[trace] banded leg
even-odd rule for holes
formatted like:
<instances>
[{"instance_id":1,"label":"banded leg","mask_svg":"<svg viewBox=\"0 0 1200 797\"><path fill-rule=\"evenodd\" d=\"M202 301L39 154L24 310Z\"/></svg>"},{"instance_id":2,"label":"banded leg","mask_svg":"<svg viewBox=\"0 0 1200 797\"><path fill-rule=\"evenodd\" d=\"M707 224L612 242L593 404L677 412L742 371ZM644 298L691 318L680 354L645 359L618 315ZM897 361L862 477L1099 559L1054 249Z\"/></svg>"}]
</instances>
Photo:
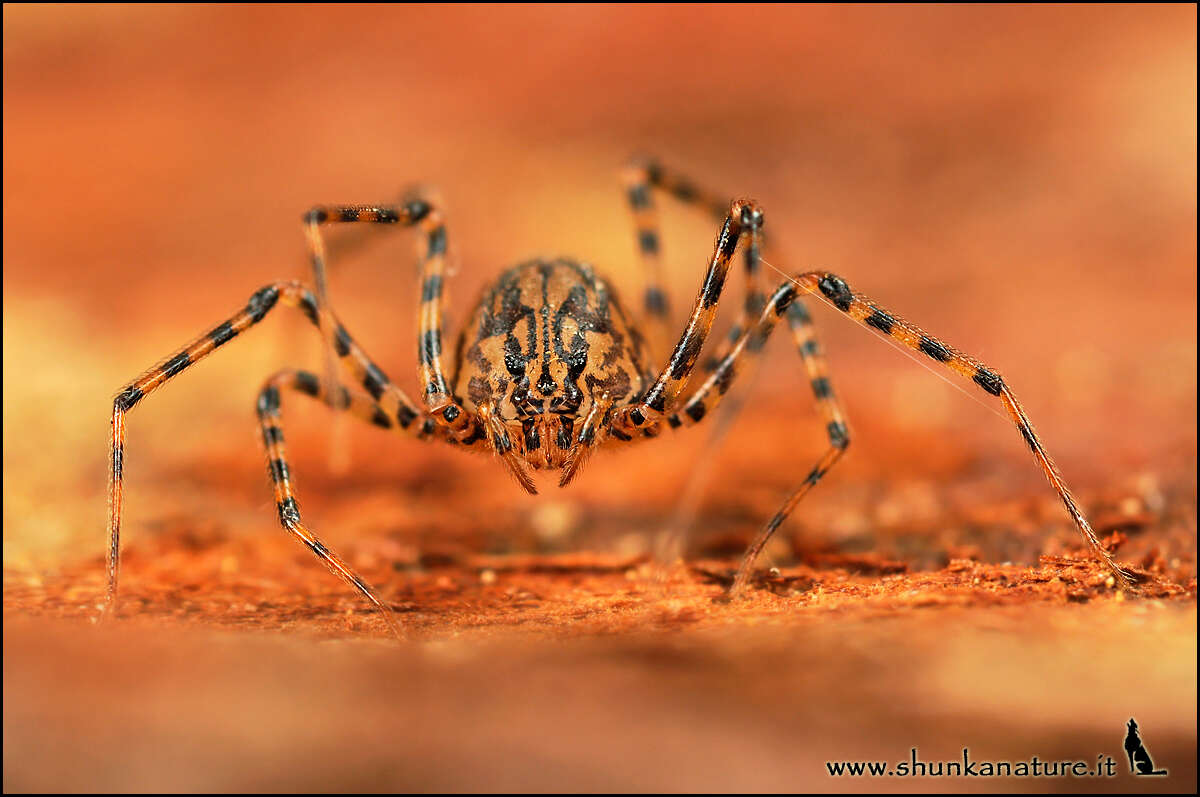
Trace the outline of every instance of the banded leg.
<instances>
[{"instance_id":1,"label":"banded leg","mask_svg":"<svg viewBox=\"0 0 1200 797\"><path fill-rule=\"evenodd\" d=\"M689 180L681 175L667 170L654 160L637 160L623 172L623 179L637 230L638 249L646 267L647 289L645 299L645 316L657 326L658 348L662 348L667 316L666 294L661 290L662 276L659 255L659 239L653 191L661 191L720 220L727 214L729 203L716 195L698 188ZM714 354L706 357L701 367L705 374L711 373L728 354L746 329L756 322L766 302L766 288L762 271L761 253L765 242L762 227L755 227L742 249L744 268L746 276L742 309ZM654 544L655 558L662 563L671 563L679 559L686 545L686 538L711 477L711 469L703 464L690 470L679 500L669 521L658 534ZM735 396L723 404L720 416L708 425L708 436L704 448L715 455L741 407L742 398ZM649 436L657 433L657 425L643 427L642 434Z\"/></svg>"},{"instance_id":2,"label":"banded leg","mask_svg":"<svg viewBox=\"0 0 1200 797\"><path fill-rule=\"evenodd\" d=\"M1012 391L995 371L923 332L919 328L878 307L864 296L854 294L840 277L826 272L813 272L797 276L775 292L759 324L766 334L774 324L770 314L777 316L789 307L788 318L810 376L812 387L827 422L830 447L798 489L790 497L748 548L730 592L735 595L747 582L757 556L777 528L806 494L840 457L850 440L844 419L832 391L807 312L790 298L813 292L850 317L967 378L991 395L999 398L1088 545L1123 586L1132 586L1133 579L1101 544L1078 507ZM668 419L673 425L699 421L720 399L732 379L739 354L748 349L754 330L747 334L701 388L684 405L683 412Z\"/></svg>"},{"instance_id":3,"label":"banded leg","mask_svg":"<svg viewBox=\"0 0 1200 797\"><path fill-rule=\"evenodd\" d=\"M848 445L849 439L843 411L829 381L827 364L817 341L810 316L794 284L790 280L779 287L768 300L755 325L746 331L717 365L707 381L682 403L680 410L667 417L667 423L674 428L693 425L701 421L720 404L740 369L757 358L780 317L786 316L799 352L809 376L811 387L825 421L832 448L844 450Z\"/></svg>"},{"instance_id":4,"label":"banded leg","mask_svg":"<svg viewBox=\"0 0 1200 797\"><path fill-rule=\"evenodd\" d=\"M786 310L787 319L810 381L810 386L825 424L829 445L802 483L793 490L782 506L750 544L746 551L730 589L730 596L737 596L748 582L758 557L772 535L805 496L832 468L849 446L850 436L843 409L836 396L829 378L827 363L815 334L811 318L801 298L797 296Z\"/></svg>"},{"instance_id":5,"label":"banded leg","mask_svg":"<svg viewBox=\"0 0 1200 797\"><path fill-rule=\"evenodd\" d=\"M442 361L442 309L447 239L445 225L440 212L425 200L415 199L395 207L345 206L316 207L305 218L314 268L321 276L318 280L318 291L324 301L325 249L319 226L328 223L398 223L406 226L421 225L427 243L421 263L421 291L419 317L418 362L425 406L433 418L460 438L466 437L473 429L473 424L463 406L450 393Z\"/></svg>"},{"instance_id":6,"label":"banded leg","mask_svg":"<svg viewBox=\"0 0 1200 797\"><path fill-rule=\"evenodd\" d=\"M119 546L123 491L125 415L151 393L192 365L262 320L279 303L298 309L330 339L340 358L390 418L394 418L398 428L418 436L428 436L436 429L433 419L424 417L402 391L392 384L331 314L318 308L315 296L297 281L281 281L264 287L253 294L244 308L123 388L114 399L111 426L111 462L109 486L109 513L108 586L106 596L106 611L114 608L119 583Z\"/></svg>"},{"instance_id":7,"label":"banded leg","mask_svg":"<svg viewBox=\"0 0 1200 797\"><path fill-rule=\"evenodd\" d=\"M1133 585L1133 575L1122 568L1102 545L1082 513L1016 397L998 373L983 364L928 335L924 331L880 307L863 295L854 293L843 279L831 273L821 271L798 275L794 280L804 293L814 293L849 317L915 351L969 380L988 394L999 399L1053 488L1057 493L1086 543L1113 574L1119 584L1128 587Z\"/></svg>"},{"instance_id":8,"label":"banded leg","mask_svg":"<svg viewBox=\"0 0 1200 797\"><path fill-rule=\"evenodd\" d=\"M661 190L686 204L700 208L719 221L725 217L729 207L729 201L698 188L685 177L665 169L655 160L636 160L622 172L622 180L635 224L638 252L643 264L647 284L643 304L652 339L657 349L664 345L668 336L669 300L665 290L660 252L661 242L653 190ZM744 260L747 279L746 294L742 314L735 323L720 353L704 365L709 372L758 315L765 300L765 288L761 271L761 257L762 235L759 227L744 249Z\"/></svg>"},{"instance_id":9,"label":"banded leg","mask_svg":"<svg viewBox=\"0 0 1200 797\"><path fill-rule=\"evenodd\" d=\"M320 230L320 224L331 220L351 222L358 221L392 224L408 220L416 209L400 208L371 208L375 213L363 213L364 208L348 207L332 209L317 208L306 213L303 219L318 308L332 311L329 299L327 273L328 249ZM348 464L348 456L345 439L336 419L330 431L332 435L330 465L332 471L341 472ZM335 349L332 345L325 345L323 379L326 392L334 392L338 383Z\"/></svg>"},{"instance_id":10,"label":"banded leg","mask_svg":"<svg viewBox=\"0 0 1200 797\"><path fill-rule=\"evenodd\" d=\"M318 305L322 308L331 308L327 278L327 264L330 259L338 259L351 255L369 243L381 240L380 229L375 225L355 225L346 235L337 237L326 243L316 230L312 229L306 214L305 220L306 238ZM349 441L346 435L341 416L335 416L330 425L329 467L332 473L343 474L349 467ZM337 359L333 348L327 345L323 347L324 353L323 379L328 392L334 392L338 384ZM399 204L405 204L415 195L411 190L398 199ZM393 226L389 224L384 229Z\"/></svg>"},{"instance_id":11,"label":"banded leg","mask_svg":"<svg viewBox=\"0 0 1200 797\"><path fill-rule=\"evenodd\" d=\"M679 411L667 416L666 421L673 428L698 424L717 409L741 369L755 361L780 318L786 315L810 379L811 386L826 424L830 445L801 485L793 491L780 510L749 546L730 591L731 596L744 587L757 557L773 533L804 496L833 466L849 445L849 436L843 412L829 382L826 365L813 332L810 316L799 299L799 291L791 281L786 281L770 296L753 326L748 328L719 363L704 384L682 403Z\"/></svg>"},{"instance_id":12,"label":"banded leg","mask_svg":"<svg viewBox=\"0 0 1200 797\"><path fill-rule=\"evenodd\" d=\"M360 394L354 394L339 385L331 395L314 374L296 370L284 370L269 378L258 396L256 407L270 474L273 484L279 520L283 528L311 550L333 573L359 592L379 610L393 633L400 637L400 628L391 609L360 576L355 573L340 557L326 546L302 521L292 482L291 470L288 463L281 421L281 392L290 390L317 398L336 410L342 410L382 428L390 429L397 428L392 419L377 403Z\"/></svg>"},{"instance_id":13,"label":"banded leg","mask_svg":"<svg viewBox=\"0 0 1200 797\"><path fill-rule=\"evenodd\" d=\"M610 428L611 434L618 439L627 439L648 425L652 426L673 408L695 366L711 328L733 255L742 236L760 227L763 222L762 212L755 204L747 200L733 201L718 236L700 292L697 296L686 328L675 347L671 356L652 385L640 400L616 412Z\"/></svg>"}]
</instances>

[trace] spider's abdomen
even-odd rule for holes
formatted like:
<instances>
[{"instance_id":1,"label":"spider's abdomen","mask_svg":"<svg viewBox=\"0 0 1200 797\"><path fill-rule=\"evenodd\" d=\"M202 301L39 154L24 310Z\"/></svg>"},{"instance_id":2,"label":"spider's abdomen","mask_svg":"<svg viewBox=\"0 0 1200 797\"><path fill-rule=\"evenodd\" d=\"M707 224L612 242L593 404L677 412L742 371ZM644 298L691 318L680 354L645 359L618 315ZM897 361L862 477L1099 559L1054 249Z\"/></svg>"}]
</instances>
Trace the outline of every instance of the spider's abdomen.
<instances>
[{"instance_id":1,"label":"spider's abdomen","mask_svg":"<svg viewBox=\"0 0 1200 797\"><path fill-rule=\"evenodd\" d=\"M508 269L487 289L465 325L459 342L454 391L472 411L487 407L509 426L515 447L534 468L560 467L579 421L604 396L616 406L641 393L648 382L642 338L620 306L610 286L587 266L567 259L544 260L536 259Z\"/></svg>"}]
</instances>

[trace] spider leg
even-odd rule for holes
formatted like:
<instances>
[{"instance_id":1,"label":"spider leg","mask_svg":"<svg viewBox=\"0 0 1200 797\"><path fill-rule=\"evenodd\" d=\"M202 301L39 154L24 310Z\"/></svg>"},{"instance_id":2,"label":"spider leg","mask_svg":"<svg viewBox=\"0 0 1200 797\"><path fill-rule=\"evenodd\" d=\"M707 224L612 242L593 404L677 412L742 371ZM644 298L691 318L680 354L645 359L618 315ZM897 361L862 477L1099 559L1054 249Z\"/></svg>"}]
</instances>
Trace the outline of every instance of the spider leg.
<instances>
[{"instance_id":1,"label":"spider leg","mask_svg":"<svg viewBox=\"0 0 1200 797\"><path fill-rule=\"evenodd\" d=\"M326 209L318 208L306 213L303 220L305 227L305 238L312 270L317 303L320 308L331 308L328 292L327 271L329 249L320 230L321 224L331 221L346 222L359 222L388 225L397 224L408 226L417 223L422 213L421 202L403 202L397 206L382 206L370 208L354 207ZM333 346L326 346L323 376L328 391L333 392L338 382L336 362ZM355 239L334 241L341 253L361 245L369 236L360 234ZM335 443L335 449L341 444ZM364 210L376 211L371 213Z\"/></svg>"},{"instance_id":2,"label":"spider leg","mask_svg":"<svg viewBox=\"0 0 1200 797\"><path fill-rule=\"evenodd\" d=\"M664 289L659 224L653 191L662 191L688 205L706 212L720 222L729 210L729 200L700 188L687 178L665 168L654 159L636 159L622 171L622 181L635 224L638 254L642 261L646 282L643 306L655 352L660 353L667 342L669 315L669 297ZM760 257L763 239L760 226L743 249L747 282L743 311L733 326L719 353L705 363L705 370L710 371L740 336L742 331L757 317L765 300L766 286L762 275Z\"/></svg>"},{"instance_id":3,"label":"spider leg","mask_svg":"<svg viewBox=\"0 0 1200 797\"><path fill-rule=\"evenodd\" d=\"M924 331L880 307L863 295L854 293L843 279L832 273L821 271L797 275L794 282L806 293L815 293L828 303L854 320L923 355L974 383L979 388L1000 401L1053 488L1059 496L1085 542L1113 574L1117 582L1128 588L1134 584L1133 576L1118 564L1110 552L1103 546L1078 506L1023 409L1010 388L995 370L928 335Z\"/></svg>"},{"instance_id":4,"label":"spider leg","mask_svg":"<svg viewBox=\"0 0 1200 797\"><path fill-rule=\"evenodd\" d=\"M313 263L314 269L314 284L325 277L325 269L328 263L334 261L340 262L347 258L358 255L361 251L385 239L380 233L388 230L389 226L381 228L372 225L354 225L345 230L343 234L332 238L326 242L325 259L320 265L321 275L316 274L317 264ZM414 183L406 186L404 190L396 193L393 199L382 204L387 205L405 205L416 199L429 199L432 189L421 184Z\"/></svg>"},{"instance_id":5,"label":"spider leg","mask_svg":"<svg viewBox=\"0 0 1200 797\"><path fill-rule=\"evenodd\" d=\"M442 310L447 240L446 229L441 213L426 200L414 199L399 206L320 206L309 211L305 218L315 268L324 269L325 250L319 227L328 223L398 223L408 226L420 224L425 236L425 247L421 262L421 285L419 319L418 361L425 405L436 422L451 431L458 439L464 439L473 433L476 423L459 401L451 395L442 361Z\"/></svg>"},{"instance_id":6,"label":"spider leg","mask_svg":"<svg viewBox=\"0 0 1200 797\"><path fill-rule=\"evenodd\" d=\"M330 308L327 278L327 262L331 259L339 259L352 255L370 243L382 240L378 225L353 225L346 235L336 237L326 243L317 229L311 229L306 215L306 240L318 305L323 308ZM342 474L349 468L349 441L345 435L345 429L340 415L333 418L330 425L329 467L332 473ZM337 360L333 346L324 346L323 380L328 392L335 392L338 384ZM405 192L396 200L404 206L418 194L414 188ZM385 225L386 229L394 225Z\"/></svg>"},{"instance_id":7,"label":"spider leg","mask_svg":"<svg viewBox=\"0 0 1200 797\"><path fill-rule=\"evenodd\" d=\"M637 230L638 250L644 262L648 283L645 299L645 316L655 324L660 350L665 336L666 296L661 289L662 275L658 255L659 241L653 191L661 191L720 220L728 211L729 203L713 193L699 188L689 179L664 167L654 160L638 159L626 168L622 175ZM743 303L739 314L714 354L702 362L703 373L711 373L723 361L746 329L756 322L765 305L767 288L761 262L761 253L765 244L764 232L760 226L753 229L741 249L746 277ZM654 545L655 556L661 562L672 562L679 558L685 546L685 540L712 474L709 459L688 470L687 480L672 516L657 536ZM704 449L713 453L718 451L743 402L739 394L722 403L719 417L709 424ZM658 430L654 427L645 427L642 434L653 434Z\"/></svg>"},{"instance_id":8,"label":"spider leg","mask_svg":"<svg viewBox=\"0 0 1200 797\"><path fill-rule=\"evenodd\" d=\"M848 434L842 409L829 382L827 365L814 332L811 318L794 284L790 280L779 287L768 299L755 324L744 332L728 353L720 360L706 381L694 393L681 403L679 410L666 417L666 421L673 428L697 424L719 406L739 372L758 358L778 320L786 316L800 354L810 379L810 385L827 424L827 432L834 447L844 449L848 443Z\"/></svg>"},{"instance_id":9,"label":"spider leg","mask_svg":"<svg viewBox=\"0 0 1200 797\"><path fill-rule=\"evenodd\" d=\"M650 387L640 399L614 412L610 432L615 438L627 440L647 427L655 427L658 421L672 409L697 363L700 352L710 332L733 255L743 235L761 226L763 220L761 210L750 200L736 200L731 205L717 238L701 289L695 301L688 322L667 363Z\"/></svg>"},{"instance_id":10,"label":"spider leg","mask_svg":"<svg viewBox=\"0 0 1200 797\"><path fill-rule=\"evenodd\" d=\"M646 284L643 300L643 307L650 338L652 355L659 358L668 342L669 328L669 297L666 291L661 258L661 240L657 210L652 190L662 190L687 204L709 209L718 220L723 218L729 206L728 201L722 201L702 192L690 182L673 173L665 171L655 160L636 159L622 171L621 179L634 221L638 254L642 263Z\"/></svg>"},{"instance_id":11,"label":"spider leg","mask_svg":"<svg viewBox=\"0 0 1200 797\"><path fill-rule=\"evenodd\" d=\"M734 378L740 355L751 352L751 340L769 335L779 317L786 312L826 423L830 446L802 484L796 488L748 548L730 591L734 595L747 583L755 559L770 537L800 501L840 457L850 441L842 410L835 398L807 311L795 299L804 294L814 293L851 318L887 336L967 378L990 395L999 398L1087 543L1123 586L1131 586L1132 578L1102 545L1075 502L1024 411L1009 387L994 370L941 342L852 291L843 279L827 272L809 272L785 282L770 298L757 327L748 331L700 389L684 403L681 411L666 418L671 426L698 423L716 406Z\"/></svg>"},{"instance_id":12,"label":"spider leg","mask_svg":"<svg viewBox=\"0 0 1200 797\"><path fill-rule=\"evenodd\" d=\"M738 594L749 580L755 561L774 532L791 513L803 498L832 468L849 446L850 436L843 409L835 394L829 378L827 362L820 348L809 313L801 298L797 297L786 309L787 320L808 375L812 391L825 424L829 445L802 483L793 490L783 505L749 545L730 589L730 596Z\"/></svg>"},{"instance_id":13,"label":"spider leg","mask_svg":"<svg viewBox=\"0 0 1200 797\"><path fill-rule=\"evenodd\" d=\"M666 422L673 428L698 424L717 410L739 372L756 361L780 318L786 316L810 379L810 384L826 423L830 444L804 481L789 497L782 508L749 546L730 592L734 595L743 588L758 555L776 529L804 496L834 465L849 445L849 436L842 409L829 382L826 364L813 331L811 320L794 284L789 281L784 283L768 298L759 316L718 363L706 381L681 403L679 410L666 417ZM718 423L727 417L721 415Z\"/></svg>"},{"instance_id":14,"label":"spider leg","mask_svg":"<svg viewBox=\"0 0 1200 797\"><path fill-rule=\"evenodd\" d=\"M109 493L109 513L108 586L106 596L106 611L115 608L119 577L119 546L123 491L125 416L146 397L186 369L259 322L279 303L299 310L330 339L339 358L390 419L395 419L397 428L418 437L428 437L438 429L433 419L425 416L401 390L392 383L356 343L332 314L319 308L314 294L296 281L280 281L264 287L254 293L244 308L123 388L113 400Z\"/></svg>"},{"instance_id":15,"label":"spider leg","mask_svg":"<svg viewBox=\"0 0 1200 797\"><path fill-rule=\"evenodd\" d=\"M259 394L256 406L279 518L281 525L314 553L333 573L359 592L379 610L393 633L400 637L400 628L391 609L362 578L316 536L302 520L292 484L291 470L288 464L281 422L281 392L290 390L316 398L336 410L344 410L354 416L385 429L399 428L392 417L376 402L361 394L352 393L339 384L331 396L316 375L305 371L290 369L279 372L268 379Z\"/></svg>"}]
</instances>

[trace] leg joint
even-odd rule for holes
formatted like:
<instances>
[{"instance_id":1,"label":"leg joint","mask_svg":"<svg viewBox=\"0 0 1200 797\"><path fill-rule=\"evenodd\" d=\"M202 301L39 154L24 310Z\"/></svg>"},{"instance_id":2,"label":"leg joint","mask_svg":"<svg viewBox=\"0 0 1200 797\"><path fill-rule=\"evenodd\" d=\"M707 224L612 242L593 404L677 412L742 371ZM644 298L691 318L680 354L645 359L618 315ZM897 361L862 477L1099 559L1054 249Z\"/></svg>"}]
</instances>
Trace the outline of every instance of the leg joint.
<instances>
[{"instance_id":1,"label":"leg joint","mask_svg":"<svg viewBox=\"0 0 1200 797\"><path fill-rule=\"evenodd\" d=\"M833 420L827 426L827 434L831 445L838 450L844 450L849 447L850 437L848 429L844 422L837 420Z\"/></svg>"}]
</instances>

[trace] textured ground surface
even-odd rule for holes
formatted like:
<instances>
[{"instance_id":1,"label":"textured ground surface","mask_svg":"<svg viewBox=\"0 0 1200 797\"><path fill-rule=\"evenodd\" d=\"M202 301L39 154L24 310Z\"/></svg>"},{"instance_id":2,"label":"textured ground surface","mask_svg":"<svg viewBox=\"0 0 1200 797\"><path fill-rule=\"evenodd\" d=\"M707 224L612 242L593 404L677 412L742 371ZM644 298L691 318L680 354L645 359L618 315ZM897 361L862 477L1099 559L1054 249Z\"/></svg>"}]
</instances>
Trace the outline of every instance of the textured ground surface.
<instances>
[{"instance_id":1,"label":"textured ground surface","mask_svg":"<svg viewBox=\"0 0 1200 797\"><path fill-rule=\"evenodd\" d=\"M1195 9L746 9L570 10L340 10L4 8L4 790L479 789L1194 791L1196 784L1196 554ZM523 496L495 463L342 425L331 434L321 407L288 406L285 421L302 503L315 528L390 600L409 638L390 640L376 616L276 528L250 409L261 378L284 365L320 366L321 355L303 321L281 317L184 376L130 416L123 602L116 622L93 623L101 593L107 410L117 388L275 277L304 277L299 214L314 202L382 200L414 180L435 184L450 208L453 326L489 274L529 253L571 252L590 258L631 297L641 292L614 168L637 149L655 151L707 184L753 194L766 206L782 269L830 266L885 305L998 368L1014 387L1107 544L1142 577L1138 595L1119 594L1083 552L1068 520L1010 425L830 311L813 308L855 436L849 455L780 531L746 600L719 601L742 547L821 451L824 438L790 347L772 344L729 436L714 453L703 428L595 459L570 490ZM412 389L413 242L392 232L340 261L331 280L339 312L388 373ZM1080 760L1114 757L1116 779L831 779L825 761L907 761L914 746L921 760ZM713 228L666 205L663 238L677 316L693 294ZM683 568L655 569L645 551L677 509L692 466L711 466ZM1121 744L1131 715L1166 779L1129 777ZM332 473L327 452L339 441L350 466Z\"/></svg>"}]
</instances>

